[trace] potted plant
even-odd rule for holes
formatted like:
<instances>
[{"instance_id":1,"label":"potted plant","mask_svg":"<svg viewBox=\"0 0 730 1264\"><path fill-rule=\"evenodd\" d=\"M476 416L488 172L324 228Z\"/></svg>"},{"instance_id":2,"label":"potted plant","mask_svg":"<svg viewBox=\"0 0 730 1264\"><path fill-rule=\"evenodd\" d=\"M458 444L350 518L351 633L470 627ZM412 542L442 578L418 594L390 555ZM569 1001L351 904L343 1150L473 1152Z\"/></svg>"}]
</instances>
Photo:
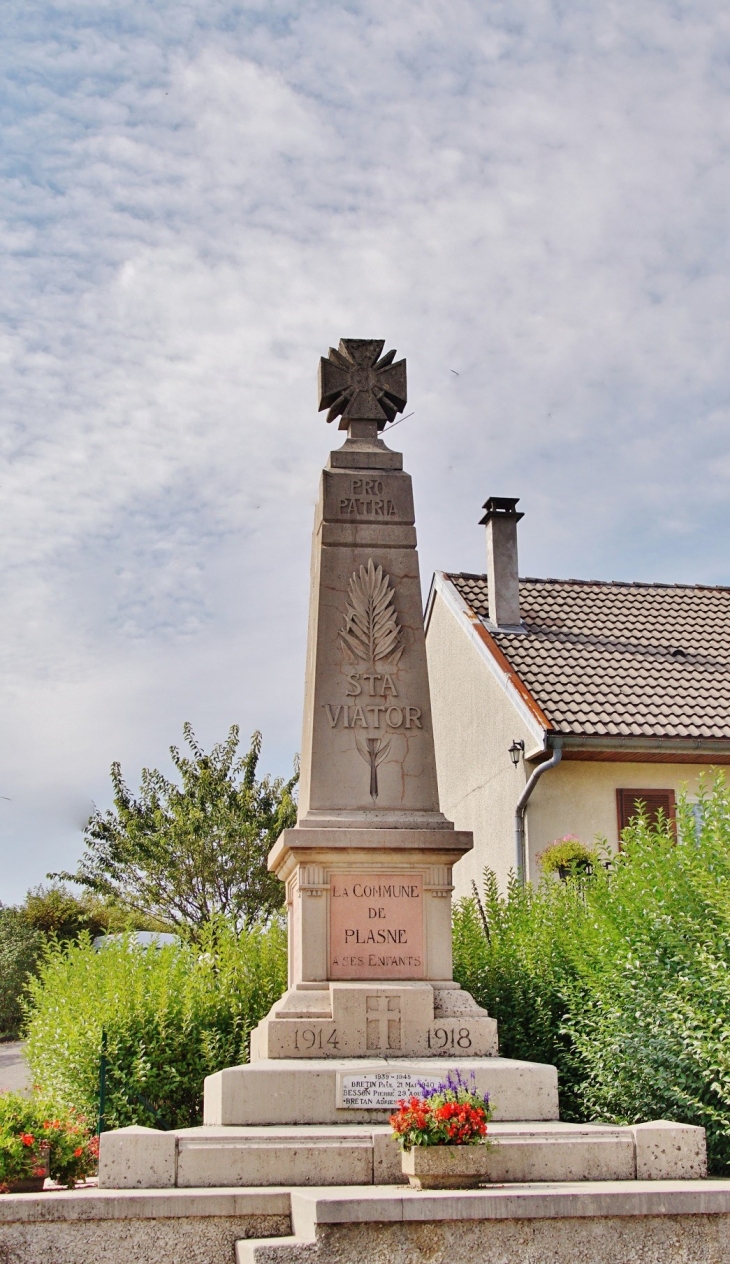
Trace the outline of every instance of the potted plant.
<instances>
[{"instance_id":1,"label":"potted plant","mask_svg":"<svg viewBox=\"0 0 730 1264\"><path fill-rule=\"evenodd\" d=\"M567 835L551 843L537 858L543 873L547 875L553 873L557 873L562 882L571 877L591 877L598 861L598 853L573 835Z\"/></svg>"},{"instance_id":2,"label":"potted plant","mask_svg":"<svg viewBox=\"0 0 730 1264\"><path fill-rule=\"evenodd\" d=\"M55 1181L72 1188L77 1181L85 1178L95 1171L98 1155L98 1138L92 1135L83 1117L71 1110L54 1108L36 1096L27 1097L16 1093L0 1094L0 1192L37 1192L43 1189L45 1180L49 1176Z\"/></svg>"},{"instance_id":3,"label":"potted plant","mask_svg":"<svg viewBox=\"0 0 730 1264\"><path fill-rule=\"evenodd\" d=\"M402 1151L402 1170L414 1188L469 1188L489 1179L487 1159L492 1143L487 1134L492 1112L488 1094L478 1092L473 1072L468 1083L457 1069L436 1087L420 1086L421 1094L398 1102L398 1111L389 1119Z\"/></svg>"}]
</instances>

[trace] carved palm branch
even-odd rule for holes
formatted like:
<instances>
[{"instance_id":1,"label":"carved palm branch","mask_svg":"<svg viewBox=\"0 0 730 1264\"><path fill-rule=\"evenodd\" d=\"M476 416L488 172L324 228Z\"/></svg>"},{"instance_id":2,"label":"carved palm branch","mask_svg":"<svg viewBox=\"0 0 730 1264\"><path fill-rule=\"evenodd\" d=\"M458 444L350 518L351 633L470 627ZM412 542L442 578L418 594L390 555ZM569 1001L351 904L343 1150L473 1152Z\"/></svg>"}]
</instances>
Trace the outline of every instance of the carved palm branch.
<instances>
[{"instance_id":1,"label":"carved palm branch","mask_svg":"<svg viewBox=\"0 0 730 1264\"><path fill-rule=\"evenodd\" d=\"M363 566L352 574L349 586L344 629L339 633L350 662L396 667L404 648L401 644L402 632L393 603L393 593L388 576L384 574L382 566L375 566L371 557L368 562L367 568Z\"/></svg>"}]
</instances>

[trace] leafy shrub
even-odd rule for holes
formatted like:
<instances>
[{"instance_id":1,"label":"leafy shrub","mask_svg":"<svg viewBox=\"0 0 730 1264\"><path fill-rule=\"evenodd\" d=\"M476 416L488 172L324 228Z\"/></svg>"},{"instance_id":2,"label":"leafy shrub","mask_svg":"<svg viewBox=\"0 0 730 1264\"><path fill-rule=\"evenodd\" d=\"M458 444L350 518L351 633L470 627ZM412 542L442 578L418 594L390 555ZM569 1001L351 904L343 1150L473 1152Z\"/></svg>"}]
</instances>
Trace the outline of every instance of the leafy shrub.
<instances>
[{"instance_id":1,"label":"leafy shrub","mask_svg":"<svg viewBox=\"0 0 730 1264\"><path fill-rule=\"evenodd\" d=\"M55 937L64 942L76 939L86 930L93 937L110 932L137 929L162 929L161 923L136 915L103 901L87 892L79 898L62 885L55 884L28 890L24 904L16 907L0 907L0 1038L16 1038L20 1033L23 1017L22 998L29 979L35 972L48 937Z\"/></svg>"},{"instance_id":2,"label":"leafy shrub","mask_svg":"<svg viewBox=\"0 0 730 1264\"><path fill-rule=\"evenodd\" d=\"M575 1092L576 1077L572 1042L561 1031L567 1008L568 985L573 976L573 945L580 934L585 912L582 882L573 879L565 883L548 882L522 887L517 879L511 879L506 895L500 894L494 873L484 870L484 893L456 903L453 922L454 977L498 1020L500 1053L505 1057L550 1063L558 1067L562 1117L579 1118Z\"/></svg>"},{"instance_id":3,"label":"leafy shrub","mask_svg":"<svg viewBox=\"0 0 730 1264\"><path fill-rule=\"evenodd\" d=\"M78 944L48 946L37 977L29 983L27 1055L35 1081L45 1096L95 1117L97 1110L102 1031L106 1033L107 1080L105 1117L108 1128L136 1124L182 1127L201 1123L203 1079L208 1073L247 1060L249 1032L286 988L286 933L284 921L278 916L269 923L239 932L220 919L203 928L197 942L146 949L125 937L95 952L87 933Z\"/></svg>"},{"instance_id":4,"label":"leafy shrub","mask_svg":"<svg viewBox=\"0 0 730 1264\"><path fill-rule=\"evenodd\" d=\"M20 910L12 907L0 907L0 1037L8 1038L17 1037L21 1027L23 1015L21 998L25 987L36 966L44 945L44 937L25 920Z\"/></svg>"},{"instance_id":5,"label":"leafy shrub","mask_svg":"<svg viewBox=\"0 0 730 1264\"><path fill-rule=\"evenodd\" d=\"M583 1068L578 1096L587 1117L627 1123L654 1118L672 1118L706 1127L711 1168L716 1174L730 1172L730 797L723 775L718 775L710 792L703 791L697 813L682 799L678 812L678 835L666 820L652 828L643 814L623 833L623 850L610 877L591 883L588 926L583 938L581 968L567 992L569 1007L564 1026Z\"/></svg>"},{"instance_id":6,"label":"leafy shrub","mask_svg":"<svg viewBox=\"0 0 730 1264\"><path fill-rule=\"evenodd\" d=\"M506 896L499 896L493 876L487 874L484 897L462 901L454 911L455 975L498 1020L501 1052L507 1056L551 1062L558 1066L562 1116L624 1124L667 1117L706 1127L711 1172L730 1173L730 794L720 773L710 789L701 793L699 807L680 799L677 831L664 819L653 824L641 813L622 835L622 850L607 870L600 864L590 876L568 875L566 882L543 882L535 889L511 884Z\"/></svg>"},{"instance_id":7,"label":"leafy shrub","mask_svg":"<svg viewBox=\"0 0 730 1264\"><path fill-rule=\"evenodd\" d=\"M51 1178L70 1187L95 1170L98 1154L98 1142L83 1117L72 1111L62 1111L37 1097L28 1098L18 1093L0 1094L0 1191L12 1182L44 1174L47 1158Z\"/></svg>"}]
</instances>

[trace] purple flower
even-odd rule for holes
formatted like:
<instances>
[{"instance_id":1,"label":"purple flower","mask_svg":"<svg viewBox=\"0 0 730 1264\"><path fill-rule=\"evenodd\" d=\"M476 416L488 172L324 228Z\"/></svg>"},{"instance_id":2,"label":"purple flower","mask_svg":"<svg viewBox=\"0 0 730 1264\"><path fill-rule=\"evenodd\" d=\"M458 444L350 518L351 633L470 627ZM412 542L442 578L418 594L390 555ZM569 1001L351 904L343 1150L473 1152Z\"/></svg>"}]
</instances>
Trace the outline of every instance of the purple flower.
<instances>
[{"instance_id":1,"label":"purple flower","mask_svg":"<svg viewBox=\"0 0 730 1264\"><path fill-rule=\"evenodd\" d=\"M427 1085L419 1080L418 1085L423 1099L428 1100L436 1095L450 1091L457 1095L461 1090L481 1099L487 1107L490 1099L488 1093L481 1094L477 1087L474 1071L470 1070L468 1080L463 1077L458 1067L449 1071L445 1080L434 1086Z\"/></svg>"}]
</instances>

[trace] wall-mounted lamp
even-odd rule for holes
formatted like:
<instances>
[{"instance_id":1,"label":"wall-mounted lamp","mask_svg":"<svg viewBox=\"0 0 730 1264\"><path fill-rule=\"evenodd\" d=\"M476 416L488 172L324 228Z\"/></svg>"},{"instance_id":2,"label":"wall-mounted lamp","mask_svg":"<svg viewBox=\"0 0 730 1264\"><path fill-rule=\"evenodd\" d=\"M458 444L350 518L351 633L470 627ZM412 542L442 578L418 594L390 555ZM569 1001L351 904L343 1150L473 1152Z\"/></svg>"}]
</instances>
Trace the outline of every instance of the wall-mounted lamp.
<instances>
[{"instance_id":1,"label":"wall-mounted lamp","mask_svg":"<svg viewBox=\"0 0 730 1264\"><path fill-rule=\"evenodd\" d=\"M516 768L524 754L525 745L523 740L514 740L513 741L509 749L509 754L514 767Z\"/></svg>"}]
</instances>

